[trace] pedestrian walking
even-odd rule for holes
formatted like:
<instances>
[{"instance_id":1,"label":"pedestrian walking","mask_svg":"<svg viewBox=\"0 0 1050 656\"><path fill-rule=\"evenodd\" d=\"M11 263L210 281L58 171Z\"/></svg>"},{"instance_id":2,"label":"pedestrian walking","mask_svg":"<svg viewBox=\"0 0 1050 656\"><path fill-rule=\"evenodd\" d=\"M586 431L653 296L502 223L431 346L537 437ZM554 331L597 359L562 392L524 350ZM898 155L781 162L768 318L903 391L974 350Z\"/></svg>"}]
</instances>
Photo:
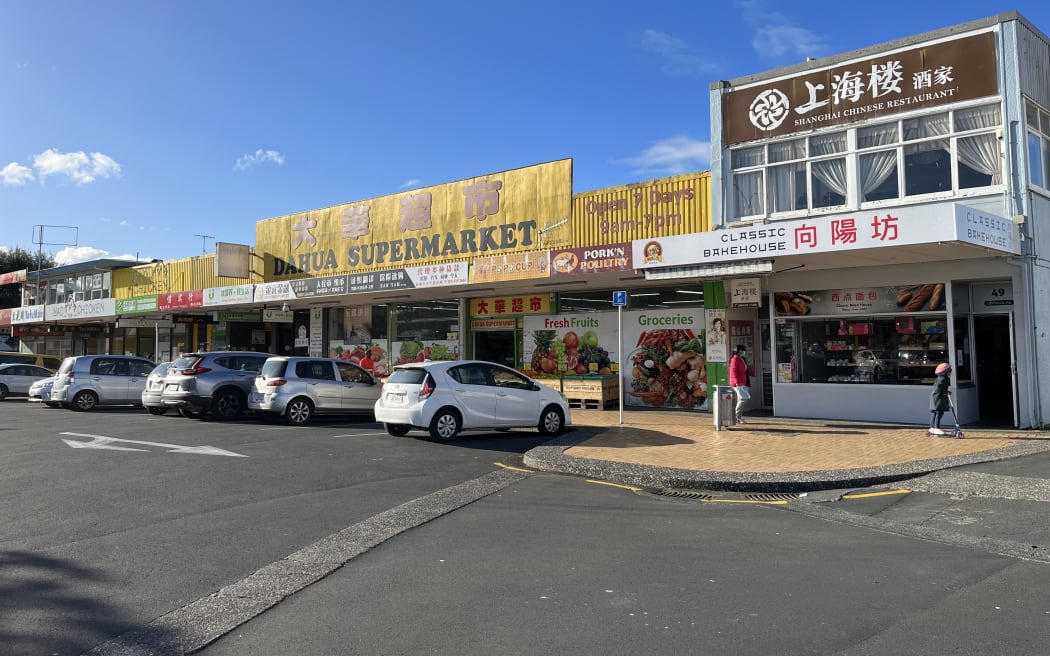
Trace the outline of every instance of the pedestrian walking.
<instances>
[{"instance_id":1,"label":"pedestrian walking","mask_svg":"<svg viewBox=\"0 0 1050 656\"><path fill-rule=\"evenodd\" d=\"M950 364L946 362L938 365L934 372L937 377L931 395L930 405L931 419L929 434L934 435L944 435L941 425L942 416L950 407L950 375L952 370Z\"/></svg>"},{"instance_id":2,"label":"pedestrian walking","mask_svg":"<svg viewBox=\"0 0 1050 656\"><path fill-rule=\"evenodd\" d=\"M744 424L742 413L745 402L750 399L750 379L751 371L745 358L746 349L745 345L738 345L729 363L729 384L736 391L737 399L735 410L736 423Z\"/></svg>"}]
</instances>

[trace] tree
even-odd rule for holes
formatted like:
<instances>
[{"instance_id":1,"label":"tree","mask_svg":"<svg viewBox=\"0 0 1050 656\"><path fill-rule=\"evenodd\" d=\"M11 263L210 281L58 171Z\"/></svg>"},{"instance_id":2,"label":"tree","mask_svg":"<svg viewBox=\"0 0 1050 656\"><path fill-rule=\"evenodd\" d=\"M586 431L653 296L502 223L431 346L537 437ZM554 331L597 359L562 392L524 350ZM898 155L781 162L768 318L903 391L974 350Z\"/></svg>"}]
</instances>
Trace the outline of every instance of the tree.
<instances>
[{"instance_id":1,"label":"tree","mask_svg":"<svg viewBox=\"0 0 1050 656\"><path fill-rule=\"evenodd\" d=\"M54 258L47 254L42 254L38 261L37 255L20 247L10 250L0 250L0 274L27 269L32 280L32 273L38 269L47 269L55 266ZM17 307L21 305L22 282L0 286L0 308L6 308Z\"/></svg>"}]
</instances>

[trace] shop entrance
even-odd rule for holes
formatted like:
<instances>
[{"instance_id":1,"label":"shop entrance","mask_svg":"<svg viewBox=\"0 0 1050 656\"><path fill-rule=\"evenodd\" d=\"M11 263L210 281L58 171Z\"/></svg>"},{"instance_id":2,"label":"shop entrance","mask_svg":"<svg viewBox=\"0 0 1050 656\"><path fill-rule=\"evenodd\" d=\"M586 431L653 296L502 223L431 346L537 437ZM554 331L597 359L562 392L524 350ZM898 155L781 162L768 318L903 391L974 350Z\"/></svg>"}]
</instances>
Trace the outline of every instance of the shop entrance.
<instances>
[{"instance_id":1,"label":"shop entrance","mask_svg":"<svg viewBox=\"0 0 1050 656\"><path fill-rule=\"evenodd\" d=\"M974 351L976 363L976 379L978 383L978 407L981 424L1015 426L1015 403L1012 372L1014 365L1012 342L1012 325L1008 314L1000 315L974 315Z\"/></svg>"},{"instance_id":2,"label":"shop entrance","mask_svg":"<svg viewBox=\"0 0 1050 656\"><path fill-rule=\"evenodd\" d=\"M478 331L473 333L473 358L498 363L511 367L515 367L515 330L502 330L500 331Z\"/></svg>"}]
</instances>

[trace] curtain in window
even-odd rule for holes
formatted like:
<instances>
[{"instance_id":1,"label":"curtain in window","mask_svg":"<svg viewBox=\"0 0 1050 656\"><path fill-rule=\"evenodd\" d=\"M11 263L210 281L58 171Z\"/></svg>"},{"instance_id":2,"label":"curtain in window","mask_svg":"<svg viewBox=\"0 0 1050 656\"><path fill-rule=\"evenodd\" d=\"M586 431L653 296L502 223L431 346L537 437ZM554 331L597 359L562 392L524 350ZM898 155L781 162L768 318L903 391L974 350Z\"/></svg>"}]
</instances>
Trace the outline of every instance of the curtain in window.
<instances>
[{"instance_id":1,"label":"curtain in window","mask_svg":"<svg viewBox=\"0 0 1050 656\"><path fill-rule=\"evenodd\" d=\"M844 157L835 159L818 161L812 163L812 173L816 177L834 192L843 196L847 196L847 182L846 163Z\"/></svg>"},{"instance_id":2,"label":"curtain in window","mask_svg":"<svg viewBox=\"0 0 1050 656\"><path fill-rule=\"evenodd\" d=\"M859 183L861 188L862 200L866 200L865 195L878 188L897 168L897 150L888 150L864 155L859 158ZM897 142L897 123L874 126L864 129L864 146L876 146L892 144Z\"/></svg>"},{"instance_id":3,"label":"curtain in window","mask_svg":"<svg viewBox=\"0 0 1050 656\"><path fill-rule=\"evenodd\" d=\"M762 188L762 171L733 174L734 200L734 218L748 216L764 214L761 192Z\"/></svg>"},{"instance_id":4,"label":"curtain in window","mask_svg":"<svg viewBox=\"0 0 1050 656\"><path fill-rule=\"evenodd\" d=\"M960 161L976 171L992 177L991 184L1002 184L1002 165L998 140L993 132L959 139L958 144L958 154ZM955 116L956 130L963 131L1002 127L999 108L996 104L956 111Z\"/></svg>"},{"instance_id":5,"label":"curtain in window","mask_svg":"<svg viewBox=\"0 0 1050 656\"><path fill-rule=\"evenodd\" d=\"M769 171L771 192L771 212L784 212L799 209L803 209L807 206L806 197L804 171L804 163L797 163L771 167ZM798 189L798 183L800 176L803 182L803 189Z\"/></svg>"}]
</instances>

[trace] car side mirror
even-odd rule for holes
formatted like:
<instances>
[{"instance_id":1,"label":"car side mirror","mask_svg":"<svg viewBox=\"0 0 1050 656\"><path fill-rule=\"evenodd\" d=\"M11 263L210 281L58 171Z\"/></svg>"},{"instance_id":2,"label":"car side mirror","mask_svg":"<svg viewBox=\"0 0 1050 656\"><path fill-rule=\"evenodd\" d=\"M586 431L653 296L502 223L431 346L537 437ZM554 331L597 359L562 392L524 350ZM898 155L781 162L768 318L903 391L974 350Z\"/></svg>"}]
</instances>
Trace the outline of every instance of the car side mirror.
<instances>
[{"instance_id":1,"label":"car side mirror","mask_svg":"<svg viewBox=\"0 0 1050 656\"><path fill-rule=\"evenodd\" d=\"M539 391L541 390L541 386L539 383L533 382L531 385L531 390L534 391Z\"/></svg>"}]
</instances>

